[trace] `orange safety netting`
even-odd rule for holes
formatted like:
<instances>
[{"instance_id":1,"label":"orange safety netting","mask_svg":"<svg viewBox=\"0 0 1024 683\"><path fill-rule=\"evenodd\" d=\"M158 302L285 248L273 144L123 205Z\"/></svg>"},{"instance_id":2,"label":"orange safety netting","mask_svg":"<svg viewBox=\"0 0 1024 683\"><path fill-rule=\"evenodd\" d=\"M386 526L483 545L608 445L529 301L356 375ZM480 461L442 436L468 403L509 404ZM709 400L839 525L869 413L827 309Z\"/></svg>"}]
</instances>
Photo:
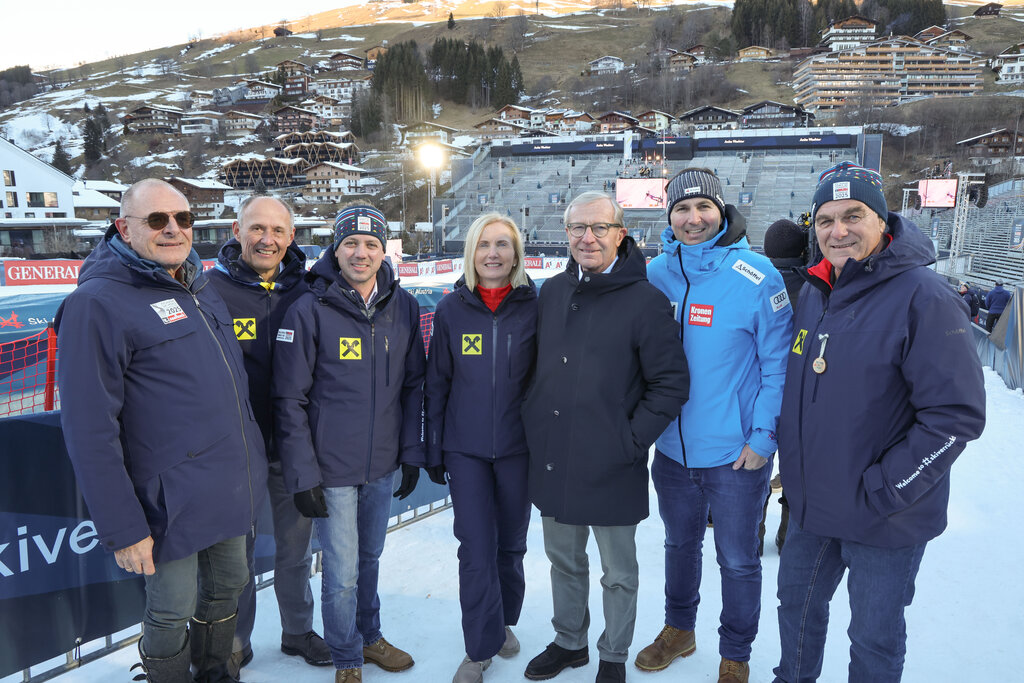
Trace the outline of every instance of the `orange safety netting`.
<instances>
[{"instance_id":1,"label":"orange safety netting","mask_svg":"<svg viewBox=\"0 0 1024 683\"><path fill-rule=\"evenodd\" d=\"M57 402L56 379L57 339L52 327L36 335L0 344L0 417L26 414L53 410Z\"/></svg>"}]
</instances>

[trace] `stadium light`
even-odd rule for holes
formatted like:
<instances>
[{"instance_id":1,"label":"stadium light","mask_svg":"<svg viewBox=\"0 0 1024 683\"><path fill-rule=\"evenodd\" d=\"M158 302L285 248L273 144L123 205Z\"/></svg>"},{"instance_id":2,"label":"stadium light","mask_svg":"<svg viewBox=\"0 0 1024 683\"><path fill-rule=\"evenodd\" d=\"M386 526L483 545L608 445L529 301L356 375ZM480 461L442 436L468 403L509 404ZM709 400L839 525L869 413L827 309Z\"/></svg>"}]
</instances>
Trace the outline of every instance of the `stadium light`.
<instances>
[{"instance_id":1,"label":"stadium light","mask_svg":"<svg viewBox=\"0 0 1024 683\"><path fill-rule=\"evenodd\" d=\"M421 165L429 171L428 188L428 220L433 226L433 216L432 209L436 186L435 173L443 166L445 159L445 154L443 149L440 145L433 143L425 143L418 148L417 153Z\"/></svg>"}]
</instances>

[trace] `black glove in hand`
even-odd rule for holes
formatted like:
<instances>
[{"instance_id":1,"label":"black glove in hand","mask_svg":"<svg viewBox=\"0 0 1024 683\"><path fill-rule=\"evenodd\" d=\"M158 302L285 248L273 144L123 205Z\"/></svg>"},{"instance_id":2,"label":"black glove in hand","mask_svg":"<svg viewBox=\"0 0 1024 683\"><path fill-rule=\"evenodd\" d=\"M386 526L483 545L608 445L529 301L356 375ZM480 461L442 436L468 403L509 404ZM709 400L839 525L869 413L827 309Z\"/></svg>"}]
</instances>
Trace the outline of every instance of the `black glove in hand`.
<instances>
[{"instance_id":1,"label":"black glove in hand","mask_svg":"<svg viewBox=\"0 0 1024 683\"><path fill-rule=\"evenodd\" d=\"M293 498L296 507L303 516L309 518L325 518L329 516L323 491L321 486L317 486L312 489L294 494Z\"/></svg>"},{"instance_id":2,"label":"black glove in hand","mask_svg":"<svg viewBox=\"0 0 1024 683\"><path fill-rule=\"evenodd\" d=\"M419 468L415 466L406 464L402 464L401 468L402 472L402 478L399 488L394 492L393 496L397 499L402 500L409 496L415 489L419 478Z\"/></svg>"},{"instance_id":3,"label":"black glove in hand","mask_svg":"<svg viewBox=\"0 0 1024 683\"><path fill-rule=\"evenodd\" d=\"M431 467L426 467L425 469L431 481L439 485L446 485L447 483L445 475L447 470L443 464Z\"/></svg>"}]
</instances>

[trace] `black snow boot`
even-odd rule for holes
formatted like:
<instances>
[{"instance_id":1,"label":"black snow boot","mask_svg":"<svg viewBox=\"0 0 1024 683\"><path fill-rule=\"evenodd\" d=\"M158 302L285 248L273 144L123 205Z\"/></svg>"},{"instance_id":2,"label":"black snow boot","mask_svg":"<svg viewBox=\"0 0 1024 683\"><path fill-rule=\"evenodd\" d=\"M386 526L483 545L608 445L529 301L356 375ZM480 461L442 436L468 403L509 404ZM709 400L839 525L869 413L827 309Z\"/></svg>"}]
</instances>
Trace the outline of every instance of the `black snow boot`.
<instances>
[{"instance_id":1,"label":"black snow boot","mask_svg":"<svg viewBox=\"0 0 1024 683\"><path fill-rule=\"evenodd\" d=\"M181 651L172 657L164 658L154 658L148 657L143 653L140 639L139 648L141 662L131 666L131 672L139 668L142 672L134 676L133 681L144 681L152 683L192 683L193 679L190 670L190 652L188 636Z\"/></svg>"},{"instance_id":2,"label":"black snow boot","mask_svg":"<svg viewBox=\"0 0 1024 683\"><path fill-rule=\"evenodd\" d=\"M787 533L789 520L789 506L784 494L779 501L782 507L780 524L775 541L775 542L780 554L784 545Z\"/></svg>"},{"instance_id":3,"label":"black snow boot","mask_svg":"<svg viewBox=\"0 0 1024 683\"><path fill-rule=\"evenodd\" d=\"M190 620L191 642L191 661L195 671L194 683L239 683L238 677L231 674L228 663L232 650L237 614L227 618L210 623L200 621L194 618Z\"/></svg>"}]
</instances>

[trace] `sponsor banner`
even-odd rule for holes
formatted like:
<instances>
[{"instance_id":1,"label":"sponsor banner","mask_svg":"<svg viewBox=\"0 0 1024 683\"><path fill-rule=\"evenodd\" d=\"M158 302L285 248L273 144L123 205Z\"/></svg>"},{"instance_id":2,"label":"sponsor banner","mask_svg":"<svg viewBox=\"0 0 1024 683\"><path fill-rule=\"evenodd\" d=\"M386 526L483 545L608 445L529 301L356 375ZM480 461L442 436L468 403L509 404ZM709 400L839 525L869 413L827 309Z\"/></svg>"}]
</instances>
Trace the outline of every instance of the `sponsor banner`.
<instances>
[{"instance_id":1,"label":"sponsor banner","mask_svg":"<svg viewBox=\"0 0 1024 683\"><path fill-rule=\"evenodd\" d=\"M5 266L5 285L11 286L18 285L65 284L76 284L82 260L25 260L23 261L6 261Z\"/></svg>"},{"instance_id":2,"label":"sponsor banner","mask_svg":"<svg viewBox=\"0 0 1024 683\"><path fill-rule=\"evenodd\" d=\"M564 268L569 260L563 257L548 257L544 259L543 268L545 269Z\"/></svg>"},{"instance_id":3,"label":"sponsor banner","mask_svg":"<svg viewBox=\"0 0 1024 683\"><path fill-rule=\"evenodd\" d=\"M436 262L436 274L453 273L453 268L452 261L449 259Z\"/></svg>"},{"instance_id":4,"label":"sponsor banner","mask_svg":"<svg viewBox=\"0 0 1024 683\"><path fill-rule=\"evenodd\" d=\"M544 267L544 257L524 257L524 265L526 269L540 269Z\"/></svg>"},{"instance_id":5,"label":"sponsor banner","mask_svg":"<svg viewBox=\"0 0 1024 683\"><path fill-rule=\"evenodd\" d=\"M412 262L414 263L402 263L398 264L398 273L400 277L413 277L419 275L419 268L418 263Z\"/></svg>"},{"instance_id":6,"label":"sponsor banner","mask_svg":"<svg viewBox=\"0 0 1024 683\"><path fill-rule=\"evenodd\" d=\"M421 276L430 275L434 275L436 272L436 266L435 262L421 262L419 265L419 273Z\"/></svg>"}]
</instances>

